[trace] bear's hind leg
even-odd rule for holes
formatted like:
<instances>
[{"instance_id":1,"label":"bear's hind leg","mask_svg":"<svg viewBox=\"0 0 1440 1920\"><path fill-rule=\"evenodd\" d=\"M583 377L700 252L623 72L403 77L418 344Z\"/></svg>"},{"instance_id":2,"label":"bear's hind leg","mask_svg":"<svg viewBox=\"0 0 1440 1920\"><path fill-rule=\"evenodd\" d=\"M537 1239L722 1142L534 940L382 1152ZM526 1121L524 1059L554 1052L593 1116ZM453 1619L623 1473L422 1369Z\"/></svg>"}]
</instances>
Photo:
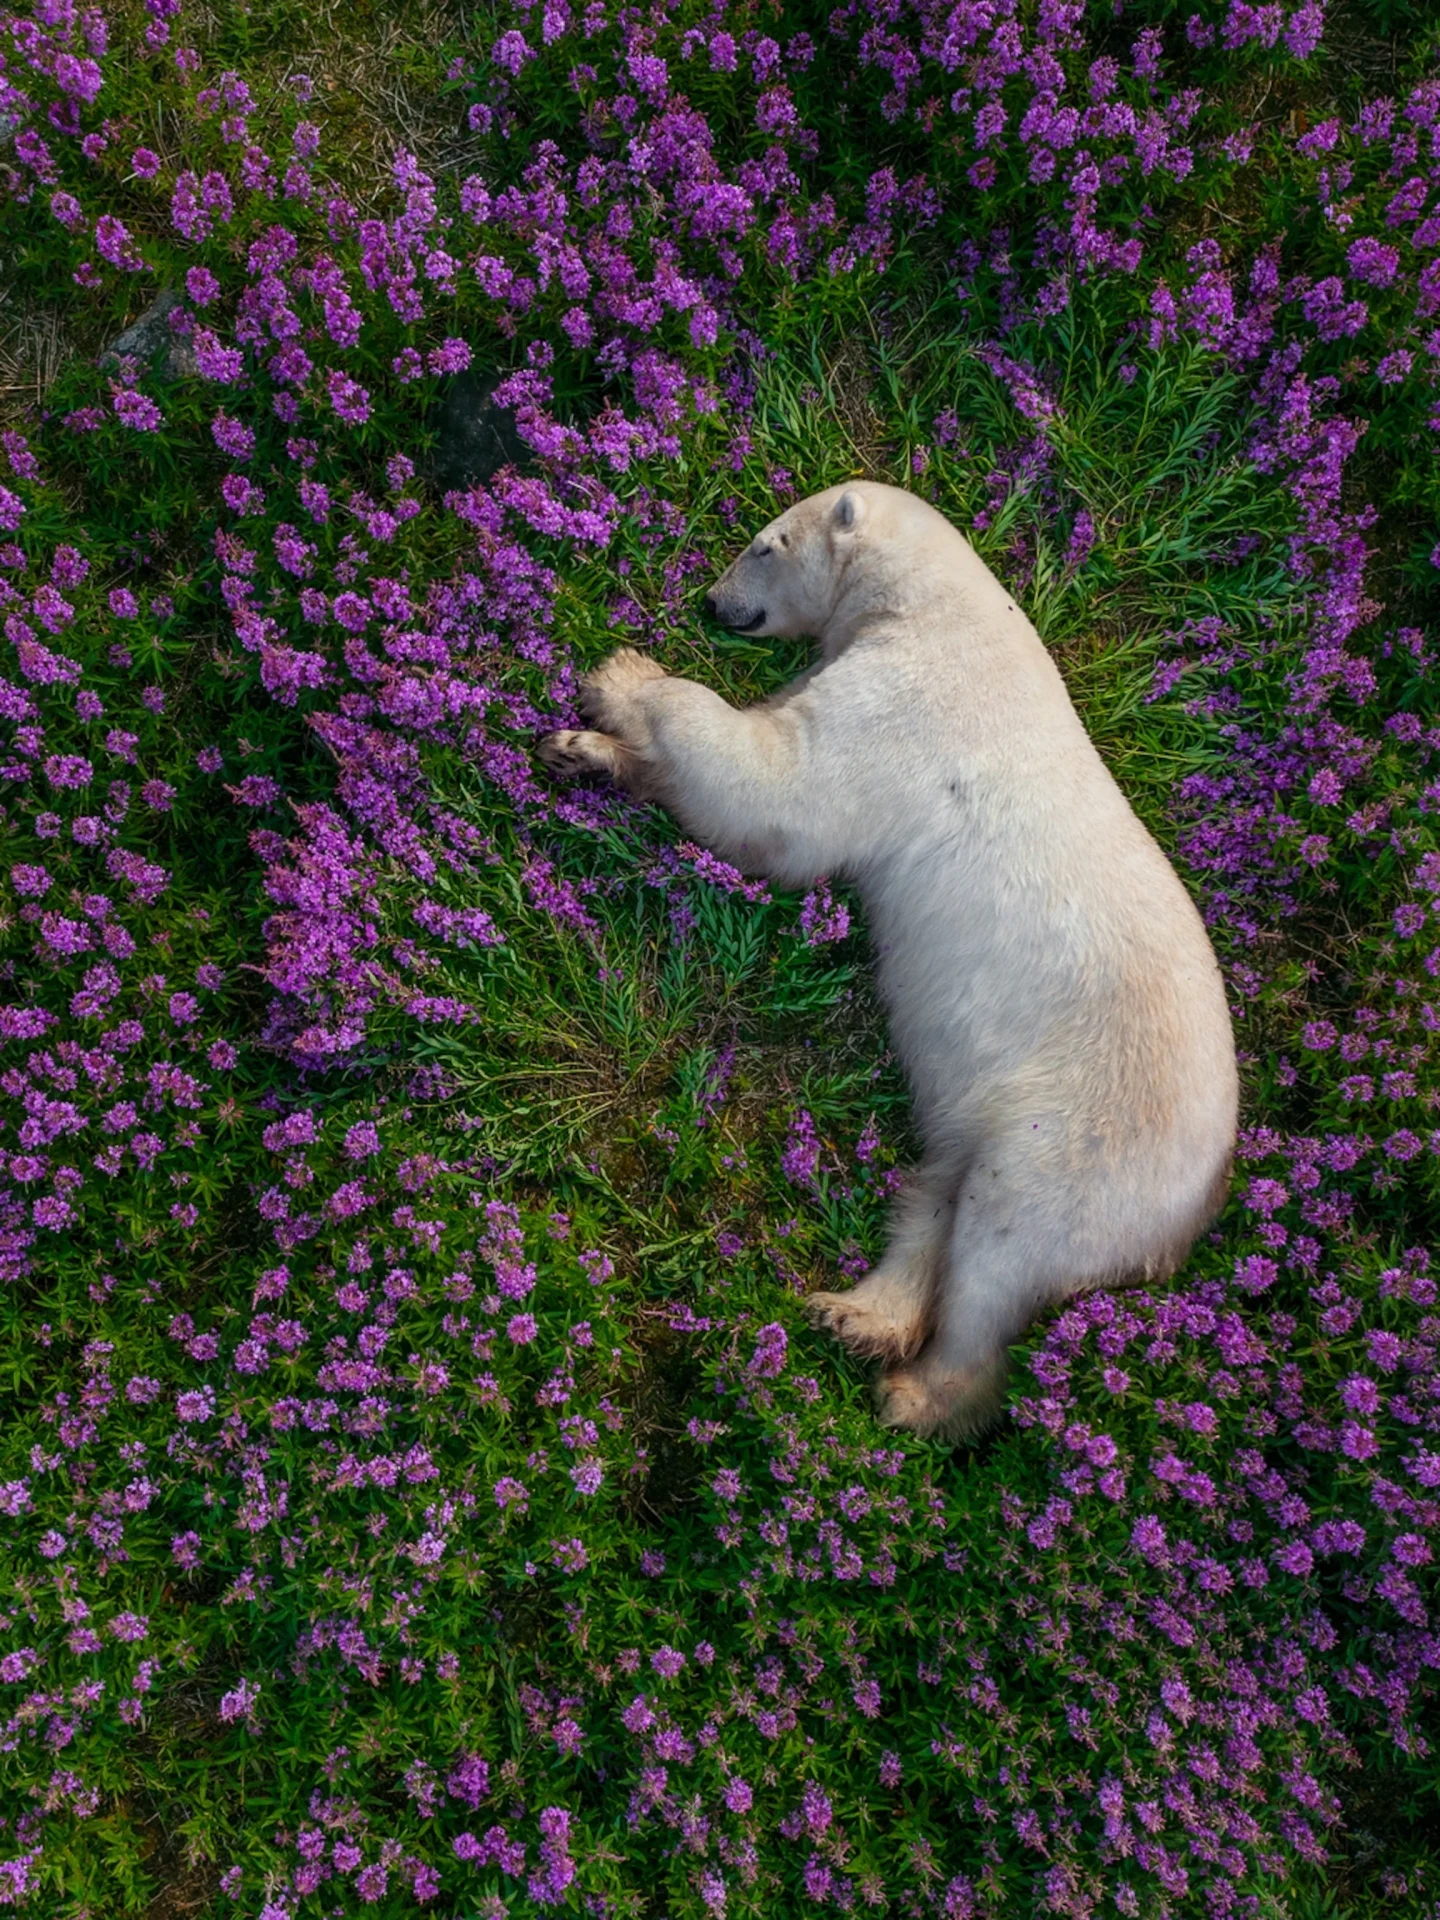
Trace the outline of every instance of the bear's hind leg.
<instances>
[{"instance_id":1,"label":"bear's hind leg","mask_svg":"<svg viewBox=\"0 0 1440 1920\"><path fill-rule=\"evenodd\" d=\"M892 1212L890 1238L883 1259L847 1293L821 1292L809 1294L804 1305L816 1323L825 1327L852 1353L900 1361L916 1353L930 1331L933 1299L939 1273L951 1235L956 1177L953 1166L927 1164L916 1170L902 1190Z\"/></svg>"},{"instance_id":2,"label":"bear's hind leg","mask_svg":"<svg viewBox=\"0 0 1440 1920\"><path fill-rule=\"evenodd\" d=\"M1007 1180L991 1155L970 1170L955 1206L948 1259L934 1294L933 1334L914 1360L888 1369L880 1385L881 1423L954 1440L977 1438L997 1419L1004 1404L1007 1350L1043 1308L1074 1290L1070 1282L1057 1278L1067 1265L1063 1222L1052 1217L1046 1194L1027 1182Z\"/></svg>"}]
</instances>

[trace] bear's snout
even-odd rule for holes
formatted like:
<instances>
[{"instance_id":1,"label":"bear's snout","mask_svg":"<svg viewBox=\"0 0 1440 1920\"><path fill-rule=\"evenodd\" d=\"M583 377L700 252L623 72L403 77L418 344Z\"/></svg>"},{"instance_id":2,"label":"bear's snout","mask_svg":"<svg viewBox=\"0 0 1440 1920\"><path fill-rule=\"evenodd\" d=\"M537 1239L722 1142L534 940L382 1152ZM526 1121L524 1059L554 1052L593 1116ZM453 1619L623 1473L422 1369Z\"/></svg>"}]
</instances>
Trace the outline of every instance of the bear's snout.
<instances>
[{"instance_id":1,"label":"bear's snout","mask_svg":"<svg viewBox=\"0 0 1440 1920\"><path fill-rule=\"evenodd\" d=\"M705 595L702 603L707 616L735 632L746 633L755 632L766 623L767 609L763 606L754 610L736 602L731 597L722 605L718 596L718 590L713 590Z\"/></svg>"}]
</instances>

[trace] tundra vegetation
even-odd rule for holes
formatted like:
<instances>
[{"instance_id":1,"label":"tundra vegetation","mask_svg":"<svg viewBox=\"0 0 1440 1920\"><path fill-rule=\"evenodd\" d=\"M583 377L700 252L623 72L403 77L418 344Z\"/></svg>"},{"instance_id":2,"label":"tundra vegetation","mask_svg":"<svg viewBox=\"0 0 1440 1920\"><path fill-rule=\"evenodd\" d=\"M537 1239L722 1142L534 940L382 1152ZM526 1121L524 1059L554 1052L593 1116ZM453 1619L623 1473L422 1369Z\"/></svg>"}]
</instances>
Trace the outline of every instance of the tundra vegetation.
<instances>
[{"instance_id":1,"label":"tundra vegetation","mask_svg":"<svg viewBox=\"0 0 1440 1920\"><path fill-rule=\"evenodd\" d=\"M1384 0L954 0L839 4L209 0L38 1L0 16L3 886L0 1902L52 1916L588 1915L643 1920L870 1911L901 1917L1428 1915L1440 1897L1436 1729L1440 1325L1430 1232L1440 1174L1432 1036L1440 1020L1440 717L1435 710L1440 308L1440 33L1428 8ZM914 486L960 523L1035 620L1109 764L1194 891L1225 967L1242 1051L1243 1137L1231 1202L1169 1289L1076 1303L1032 1332L998 1436L960 1453L878 1429L866 1371L806 1325L802 1294L865 1268L914 1140L867 984L863 927L840 889L787 897L742 878L609 790L553 786L531 748L575 715L577 677L622 642L745 700L793 676L806 650L718 632L698 604L720 566L783 502L857 474Z\"/></svg>"}]
</instances>

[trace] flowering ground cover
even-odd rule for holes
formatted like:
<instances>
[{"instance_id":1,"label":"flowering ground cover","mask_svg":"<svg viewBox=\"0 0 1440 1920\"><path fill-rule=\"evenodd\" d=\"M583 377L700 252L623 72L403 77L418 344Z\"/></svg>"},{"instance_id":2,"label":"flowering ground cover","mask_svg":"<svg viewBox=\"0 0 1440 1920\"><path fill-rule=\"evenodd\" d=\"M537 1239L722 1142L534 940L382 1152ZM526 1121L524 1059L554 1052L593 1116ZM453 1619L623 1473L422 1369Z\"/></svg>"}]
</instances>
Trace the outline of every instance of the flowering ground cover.
<instances>
[{"instance_id":1,"label":"flowering ground cover","mask_svg":"<svg viewBox=\"0 0 1440 1920\"><path fill-rule=\"evenodd\" d=\"M3 1321L0 1903L54 1915L586 1914L644 1919L871 1910L903 1916L1432 1914L1440 1897L1435 1791L1440 1378L1434 1237L1440 882L1435 437L1440 428L1440 35L1419 7L998 1L432 8L45 1L0 15L5 371L0 447ZM908 1141L852 905L839 888L774 896L605 791L554 789L532 759L537 732L572 720L576 675L622 639L743 698L780 684L805 653L709 629L698 598L720 563L785 501L858 472L914 485L956 518L1032 611L1109 763L1196 890L1228 973L1243 1053L1246 1122L1232 1202L1170 1291L1090 1299L1034 1330L1000 1434L961 1454L879 1430L863 1372L806 1328L799 1296L873 1256ZM453 421L490 391L514 460L465 464ZM133 352L105 351L164 294Z\"/></svg>"}]
</instances>

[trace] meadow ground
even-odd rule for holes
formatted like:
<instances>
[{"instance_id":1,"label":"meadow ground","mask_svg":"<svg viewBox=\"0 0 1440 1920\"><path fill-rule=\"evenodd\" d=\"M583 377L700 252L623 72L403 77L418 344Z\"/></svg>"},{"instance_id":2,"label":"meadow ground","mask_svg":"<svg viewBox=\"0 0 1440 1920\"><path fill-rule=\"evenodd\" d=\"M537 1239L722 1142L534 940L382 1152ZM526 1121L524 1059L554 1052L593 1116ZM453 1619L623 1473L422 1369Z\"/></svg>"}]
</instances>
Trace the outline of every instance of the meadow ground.
<instances>
[{"instance_id":1,"label":"meadow ground","mask_svg":"<svg viewBox=\"0 0 1440 1920\"><path fill-rule=\"evenodd\" d=\"M746 1916L1433 1915L1440 1900L1435 1697L1440 1398L1434 1245L1440 882L1435 435L1440 429L1440 29L1406 5L887 0L872 6L526 5L40 0L0 16L0 558L4 1001L0 1014L0 1513L0 1902L52 1916ZM864 1269L913 1141L844 890L772 896L604 790L554 788L533 760L537 735L572 719L576 675L623 641L743 699L780 685L806 651L714 630L698 602L720 564L786 501L859 473L925 491L1024 599L1109 764L1200 900L1229 979L1243 1058L1244 1128L1232 1199L1171 1290L1086 1301L1033 1331L999 1433L960 1453L879 1430L865 1372L806 1326L802 1294Z\"/></svg>"}]
</instances>

